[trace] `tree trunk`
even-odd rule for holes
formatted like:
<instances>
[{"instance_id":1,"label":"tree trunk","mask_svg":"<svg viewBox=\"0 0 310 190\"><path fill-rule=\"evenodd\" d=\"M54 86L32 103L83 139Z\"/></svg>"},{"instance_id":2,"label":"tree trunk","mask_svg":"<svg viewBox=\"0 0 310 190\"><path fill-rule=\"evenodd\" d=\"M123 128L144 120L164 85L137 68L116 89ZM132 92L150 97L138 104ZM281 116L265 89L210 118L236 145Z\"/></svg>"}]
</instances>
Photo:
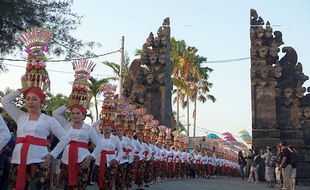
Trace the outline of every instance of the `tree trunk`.
<instances>
[{"instance_id":1,"label":"tree trunk","mask_svg":"<svg viewBox=\"0 0 310 190\"><path fill-rule=\"evenodd\" d=\"M189 97L190 96L186 95L187 107L186 105L187 109L187 134L189 137Z\"/></svg>"},{"instance_id":2,"label":"tree trunk","mask_svg":"<svg viewBox=\"0 0 310 190\"><path fill-rule=\"evenodd\" d=\"M179 86L177 89L177 111L176 116L177 114L176 123L176 131L179 131L179 100L180 102L179 93Z\"/></svg>"},{"instance_id":3,"label":"tree trunk","mask_svg":"<svg viewBox=\"0 0 310 190\"><path fill-rule=\"evenodd\" d=\"M197 100L195 97L194 106L194 122L193 133L193 137L195 137L196 131L196 121L197 109L196 111L197 107Z\"/></svg>"},{"instance_id":4,"label":"tree trunk","mask_svg":"<svg viewBox=\"0 0 310 190\"><path fill-rule=\"evenodd\" d=\"M98 121L98 113L97 100L96 96L94 96L95 103L96 117L96 121Z\"/></svg>"}]
</instances>

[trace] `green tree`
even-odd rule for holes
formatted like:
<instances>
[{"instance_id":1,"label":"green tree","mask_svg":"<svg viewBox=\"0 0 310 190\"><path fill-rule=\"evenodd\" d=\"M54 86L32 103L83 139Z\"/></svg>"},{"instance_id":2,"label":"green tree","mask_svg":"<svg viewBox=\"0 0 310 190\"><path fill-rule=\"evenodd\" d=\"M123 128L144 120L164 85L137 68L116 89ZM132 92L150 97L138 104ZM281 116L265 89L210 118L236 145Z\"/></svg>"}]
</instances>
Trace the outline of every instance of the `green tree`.
<instances>
[{"instance_id":1,"label":"green tree","mask_svg":"<svg viewBox=\"0 0 310 190\"><path fill-rule=\"evenodd\" d=\"M212 69L208 67L203 67L202 64L206 62L206 58L197 54L198 50L197 48L191 46L187 46L184 40L179 41L171 37L171 52L172 70L173 84L177 89L173 92L177 94L173 102L177 102L177 113L179 109L179 103L181 102L182 108L186 107L187 111L187 134L189 134L189 101L194 101L194 110L193 114L194 118L194 134L195 136L196 120L196 110L197 104L196 100L203 102L203 103L208 100L215 101L215 97L209 94L212 83L208 82L209 77L209 73L212 72ZM176 117L178 118L178 112Z\"/></svg>"},{"instance_id":2,"label":"green tree","mask_svg":"<svg viewBox=\"0 0 310 190\"><path fill-rule=\"evenodd\" d=\"M125 57L123 68L123 75L125 81L129 76L129 73L130 59L127 52L126 52L124 57ZM113 73L117 75L119 77L120 77L120 65L114 62L106 61L105 61L101 63L109 67L113 70ZM112 79L114 80L119 80L119 78L116 78L116 77Z\"/></svg>"},{"instance_id":3,"label":"green tree","mask_svg":"<svg viewBox=\"0 0 310 190\"><path fill-rule=\"evenodd\" d=\"M97 97L102 93L101 88L104 84L108 83L109 79L110 80L109 78L105 79L98 79L91 77L90 80L90 93L92 98L94 98L95 107L96 113L96 119L97 121L99 117L98 108L98 102Z\"/></svg>"},{"instance_id":4,"label":"green tree","mask_svg":"<svg viewBox=\"0 0 310 190\"><path fill-rule=\"evenodd\" d=\"M52 93L48 92L46 94L46 101L44 105L43 106L42 110L44 110L48 115L52 115L52 112L56 109L61 106L69 104L68 103L68 97L64 95L59 93L60 94L53 95Z\"/></svg>"},{"instance_id":5,"label":"green tree","mask_svg":"<svg viewBox=\"0 0 310 190\"><path fill-rule=\"evenodd\" d=\"M24 31L29 28L34 26L39 27L48 27L54 31L54 37L52 41L49 45L51 46L56 45L57 47L52 49L56 55L64 54L68 58L80 56L79 50L84 50L85 47L92 47L99 44L92 42L84 42L73 37L70 32L74 31L80 23L82 17L72 11L71 8L74 0L57 0L59 1L51 0L0 0L0 55L11 54L17 47L22 48L21 44L17 42L16 38L17 34ZM83 54L87 55L91 54L91 52L86 50Z\"/></svg>"}]
</instances>

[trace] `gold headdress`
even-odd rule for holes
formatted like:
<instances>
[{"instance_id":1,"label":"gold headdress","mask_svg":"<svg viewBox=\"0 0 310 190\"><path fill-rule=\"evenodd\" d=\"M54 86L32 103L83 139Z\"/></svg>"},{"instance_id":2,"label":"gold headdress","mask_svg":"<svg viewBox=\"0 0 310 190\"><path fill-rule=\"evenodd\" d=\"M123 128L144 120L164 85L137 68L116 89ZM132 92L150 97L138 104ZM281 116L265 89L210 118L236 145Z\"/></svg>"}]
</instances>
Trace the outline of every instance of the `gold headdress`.
<instances>
[{"instance_id":1,"label":"gold headdress","mask_svg":"<svg viewBox=\"0 0 310 190\"><path fill-rule=\"evenodd\" d=\"M46 70L46 58L45 53L48 52L48 41L52 38L53 34L52 30L48 29L42 29L34 27L34 28L29 29L22 33L17 37L17 40L24 44L26 48L25 50L28 55L26 69L26 73L22 76L21 80L22 84L22 87L36 87L42 89L43 91L50 90L50 82L48 74Z\"/></svg>"}]
</instances>

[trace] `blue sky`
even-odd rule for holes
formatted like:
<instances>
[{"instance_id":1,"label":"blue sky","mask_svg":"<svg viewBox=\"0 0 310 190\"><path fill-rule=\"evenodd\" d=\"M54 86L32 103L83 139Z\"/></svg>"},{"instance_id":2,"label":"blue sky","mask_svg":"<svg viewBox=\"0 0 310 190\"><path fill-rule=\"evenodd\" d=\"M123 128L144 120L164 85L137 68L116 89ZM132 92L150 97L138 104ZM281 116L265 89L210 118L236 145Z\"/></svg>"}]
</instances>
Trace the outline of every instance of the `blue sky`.
<instances>
[{"instance_id":1,"label":"blue sky","mask_svg":"<svg viewBox=\"0 0 310 190\"><path fill-rule=\"evenodd\" d=\"M299 58L299 62L303 63L304 73L310 75L310 66L306 63L310 62L309 46L310 38L310 1L305 0L287 1L254 0L224 1L194 0L190 1L180 0L159 0L155 1L147 0L115 0L111 1L105 0L76 0L73 4L72 10L84 16L80 27L73 34L80 39L100 42L103 46L95 50L95 53L101 54L119 49L121 36L125 35L125 49L133 60L135 48L141 48L150 31L155 33L165 17L170 17L171 27L171 35L177 39L184 39L188 45L197 47L200 55L207 57L209 61L249 57L250 53L249 25L251 8L255 8L265 21L270 20L274 30L280 30L283 35L284 46L293 46L297 51ZM214 103L198 104L197 117L197 135L204 135L204 129L222 132L230 131L235 134L244 129L251 131L251 105L250 82L250 60L226 63L211 63L206 65L214 69L210 76L210 80L214 85L211 92L218 100ZM73 80L73 75L54 72L49 72L52 82L52 93L60 92L69 95L71 88L69 82ZM25 69L8 66L9 72L0 74L0 91L8 86L15 88L20 88L20 78ZM112 71L99 63L105 61L119 62L120 57L118 53L92 60L98 63L93 73L101 76L109 76L113 75ZM62 63L48 63L48 69L72 72L71 62ZM185 116L179 119L185 123ZM14 63L10 64L23 65L26 63ZM191 118L190 123L194 123Z\"/></svg>"}]
</instances>

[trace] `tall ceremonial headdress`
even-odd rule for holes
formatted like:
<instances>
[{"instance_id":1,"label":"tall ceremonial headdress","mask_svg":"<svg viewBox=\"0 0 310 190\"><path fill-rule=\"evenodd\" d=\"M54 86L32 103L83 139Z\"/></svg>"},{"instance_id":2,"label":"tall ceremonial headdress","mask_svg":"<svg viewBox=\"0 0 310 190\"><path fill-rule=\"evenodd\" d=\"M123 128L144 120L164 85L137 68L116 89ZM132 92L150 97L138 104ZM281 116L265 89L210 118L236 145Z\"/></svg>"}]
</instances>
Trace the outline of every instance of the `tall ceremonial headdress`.
<instances>
[{"instance_id":1,"label":"tall ceremonial headdress","mask_svg":"<svg viewBox=\"0 0 310 190\"><path fill-rule=\"evenodd\" d=\"M157 139L158 132L157 128L159 124L159 121L155 119L154 119L150 122L151 130L151 141L155 141L156 143Z\"/></svg>"},{"instance_id":2,"label":"tall ceremonial headdress","mask_svg":"<svg viewBox=\"0 0 310 190\"><path fill-rule=\"evenodd\" d=\"M138 108L134 111L135 113L137 118L135 132L136 130L136 134L139 136L143 136L144 125L145 123L143 117L143 116L146 112L146 109L144 108Z\"/></svg>"},{"instance_id":3,"label":"tall ceremonial headdress","mask_svg":"<svg viewBox=\"0 0 310 190\"><path fill-rule=\"evenodd\" d=\"M89 104L91 96L89 94L90 89L89 88L90 84L88 81L90 78L90 74L93 70L96 64L91 61L85 60L80 60L72 62L73 68L74 72L75 70L75 76L74 74L75 79L72 86L72 90L70 95L69 98L69 102L68 106L71 107L75 105L79 105L85 108L85 109L89 108Z\"/></svg>"},{"instance_id":4,"label":"tall ceremonial headdress","mask_svg":"<svg viewBox=\"0 0 310 190\"><path fill-rule=\"evenodd\" d=\"M126 130L125 127L127 119L128 111L128 103L126 99L124 98L117 98L119 99L115 100L116 105L115 120L115 127L118 128L123 128L121 129Z\"/></svg>"},{"instance_id":5,"label":"tall ceremonial headdress","mask_svg":"<svg viewBox=\"0 0 310 190\"><path fill-rule=\"evenodd\" d=\"M165 145L171 145L172 144L171 133L171 128L166 128L165 133L166 131Z\"/></svg>"},{"instance_id":6,"label":"tall ceremonial headdress","mask_svg":"<svg viewBox=\"0 0 310 190\"><path fill-rule=\"evenodd\" d=\"M34 27L34 28L29 29L19 35L16 39L25 45L25 51L28 55L27 59L26 72L21 79L22 87L36 87L42 89L43 91L50 90L50 82L48 73L46 69L46 61L47 59L45 55L48 51L48 41L52 38L53 34L52 30L48 29L42 29Z\"/></svg>"},{"instance_id":7,"label":"tall ceremonial headdress","mask_svg":"<svg viewBox=\"0 0 310 190\"><path fill-rule=\"evenodd\" d=\"M151 122L154 117L153 115L147 114L143 116L143 120L145 121L144 130L144 138L150 138L151 132Z\"/></svg>"},{"instance_id":8,"label":"tall ceremonial headdress","mask_svg":"<svg viewBox=\"0 0 310 190\"><path fill-rule=\"evenodd\" d=\"M126 119L126 125L125 129L127 132L131 132L131 134L134 130L135 126L135 121L134 114L135 106L131 104L129 104L128 107L128 113Z\"/></svg>"},{"instance_id":9,"label":"tall ceremonial headdress","mask_svg":"<svg viewBox=\"0 0 310 190\"><path fill-rule=\"evenodd\" d=\"M174 146L179 146L180 139L180 135L179 132L175 131L173 131L172 134L173 134L173 138Z\"/></svg>"},{"instance_id":10,"label":"tall ceremonial headdress","mask_svg":"<svg viewBox=\"0 0 310 190\"><path fill-rule=\"evenodd\" d=\"M157 138L157 143L159 143L163 144L164 142L165 134L166 126L162 125L159 125L158 127L159 131L158 140Z\"/></svg>"},{"instance_id":11,"label":"tall ceremonial headdress","mask_svg":"<svg viewBox=\"0 0 310 190\"><path fill-rule=\"evenodd\" d=\"M100 119L103 121L109 121L113 123L115 119L116 106L115 103L114 96L116 89L117 85L107 84L102 87L102 88L104 99L101 112L100 115Z\"/></svg>"}]
</instances>

